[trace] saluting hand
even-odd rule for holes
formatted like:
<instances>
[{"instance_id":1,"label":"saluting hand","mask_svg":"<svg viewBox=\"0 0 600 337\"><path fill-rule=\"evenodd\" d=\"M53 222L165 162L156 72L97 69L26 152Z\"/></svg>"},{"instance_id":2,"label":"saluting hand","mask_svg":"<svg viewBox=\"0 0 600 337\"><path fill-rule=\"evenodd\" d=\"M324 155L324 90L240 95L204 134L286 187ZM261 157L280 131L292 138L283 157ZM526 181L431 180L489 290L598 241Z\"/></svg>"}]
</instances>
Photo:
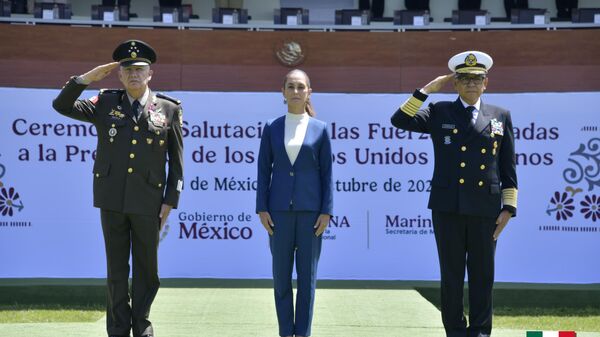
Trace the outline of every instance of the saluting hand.
<instances>
[{"instance_id":1,"label":"saluting hand","mask_svg":"<svg viewBox=\"0 0 600 337\"><path fill-rule=\"evenodd\" d=\"M494 232L493 237L493 238L495 242L498 238L500 234L506 226L512 215L509 211L505 210L503 210L499 215L496 221L496 228Z\"/></svg>"},{"instance_id":2,"label":"saluting hand","mask_svg":"<svg viewBox=\"0 0 600 337\"><path fill-rule=\"evenodd\" d=\"M442 89L445 84L452 78L453 78L454 74L449 74L447 75L439 76L430 82L421 89L421 91L428 95L437 92Z\"/></svg>"},{"instance_id":3,"label":"saluting hand","mask_svg":"<svg viewBox=\"0 0 600 337\"><path fill-rule=\"evenodd\" d=\"M259 214L260 222L270 235L274 234L273 233L273 230L274 224L271 218L269 213L265 211L261 212L259 212Z\"/></svg>"},{"instance_id":4,"label":"saluting hand","mask_svg":"<svg viewBox=\"0 0 600 337\"><path fill-rule=\"evenodd\" d=\"M328 214L320 214L314 226L315 230L316 228L315 234L316 236L320 236L325 230L328 226L330 219L331 216Z\"/></svg>"},{"instance_id":5,"label":"saluting hand","mask_svg":"<svg viewBox=\"0 0 600 337\"><path fill-rule=\"evenodd\" d=\"M98 66L91 70L80 76L80 78L84 84L89 84L93 82L99 81L101 80L110 74L112 70L119 66L119 62L113 62Z\"/></svg>"},{"instance_id":6,"label":"saluting hand","mask_svg":"<svg viewBox=\"0 0 600 337\"><path fill-rule=\"evenodd\" d=\"M159 229L161 232L167 219L172 208L172 206L166 204L162 204L159 216L160 220L160 229Z\"/></svg>"}]
</instances>

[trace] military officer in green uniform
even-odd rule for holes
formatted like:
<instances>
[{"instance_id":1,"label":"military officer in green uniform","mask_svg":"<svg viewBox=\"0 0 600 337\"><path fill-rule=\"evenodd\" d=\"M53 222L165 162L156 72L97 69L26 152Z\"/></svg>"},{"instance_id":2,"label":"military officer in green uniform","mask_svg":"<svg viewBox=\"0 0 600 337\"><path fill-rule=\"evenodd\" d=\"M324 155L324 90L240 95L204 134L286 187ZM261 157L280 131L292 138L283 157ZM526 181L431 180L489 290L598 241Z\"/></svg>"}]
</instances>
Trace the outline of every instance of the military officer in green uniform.
<instances>
[{"instance_id":1,"label":"military officer in green uniform","mask_svg":"<svg viewBox=\"0 0 600 337\"><path fill-rule=\"evenodd\" d=\"M441 302L443 323L448 337L481 337L490 335L492 328L492 290L494 279L494 258L496 241L511 217L516 215L517 199L517 187L516 164L511 116L508 110L482 102L481 97L488 84L487 74L493 63L491 56L478 51L468 51L453 56L448 64L452 74L438 77L413 94L392 116L391 121L394 126L406 130L430 134L433 143L435 160L429 204L431 210L441 272ZM454 102L444 101L421 107L429 95L438 91L451 79L459 97ZM465 273L465 265L468 272L469 294L469 322L468 327L463 312L463 292Z\"/></svg>"},{"instance_id":2,"label":"military officer in green uniform","mask_svg":"<svg viewBox=\"0 0 600 337\"><path fill-rule=\"evenodd\" d=\"M108 298L107 313L107 331L109 336L129 336L132 329L134 337L154 335L152 324L148 319L151 306L159 287L157 252L160 232L172 208L176 208L183 183L183 158L182 113L180 101L150 90L148 84L152 76L150 65L156 61L155 51L146 43L136 40L131 40L118 45L113 54L114 62L99 66L82 75L71 78L53 102L54 109L65 116L94 124L97 130L97 153L93 170L94 206L100 208L102 227L106 249ZM100 90L99 94L88 99L77 99L90 83L99 81L116 69L124 90ZM130 250L132 254L132 284L129 292ZM168 175L165 169L168 161Z\"/></svg>"}]
</instances>

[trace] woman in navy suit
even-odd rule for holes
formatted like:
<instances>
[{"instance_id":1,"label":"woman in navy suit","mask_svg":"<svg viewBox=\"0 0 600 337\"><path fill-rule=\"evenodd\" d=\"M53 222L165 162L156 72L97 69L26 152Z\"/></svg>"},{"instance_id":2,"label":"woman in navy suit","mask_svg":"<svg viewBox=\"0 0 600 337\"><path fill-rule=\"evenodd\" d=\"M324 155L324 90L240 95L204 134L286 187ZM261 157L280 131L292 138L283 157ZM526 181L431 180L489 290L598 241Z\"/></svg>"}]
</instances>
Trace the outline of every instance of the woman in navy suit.
<instances>
[{"instance_id":1,"label":"woman in navy suit","mask_svg":"<svg viewBox=\"0 0 600 337\"><path fill-rule=\"evenodd\" d=\"M256 210L263 225L269 234L270 246L272 255L275 302L280 336L294 336L299 337L310 336L316 283L316 272L321 249L322 234L328 226L333 207L332 162L331 144L325 123L314 118L315 114L310 101L311 90L308 75L300 70L293 70L286 75L282 91L288 108L287 114L273 120L268 121L263 130L258 161L258 181ZM297 295L295 312L293 307L292 274L295 259L297 282Z\"/></svg>"}]
</instances>

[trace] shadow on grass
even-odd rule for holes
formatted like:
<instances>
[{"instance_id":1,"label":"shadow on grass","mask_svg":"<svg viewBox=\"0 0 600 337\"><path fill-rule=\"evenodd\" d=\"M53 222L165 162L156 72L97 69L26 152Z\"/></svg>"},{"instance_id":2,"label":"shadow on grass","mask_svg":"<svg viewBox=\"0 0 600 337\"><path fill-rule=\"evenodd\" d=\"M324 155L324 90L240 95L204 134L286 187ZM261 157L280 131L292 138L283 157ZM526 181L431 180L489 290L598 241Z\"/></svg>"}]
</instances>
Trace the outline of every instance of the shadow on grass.
<instances>
[{"instance_id":1,"label":"shadow on grass","mask_svg":"<svg viewBox=\"0 0 600 337\"><path fill-rule=\"evenodd\" d=\"M583 317L592 316L600 316L600 290L562 290L554 289L550 290L546 289L539 290L531 289L494 289L494 315L499 316L575 316ZM419 293L431 303L440 309L440 290L435 288L415 288ZM468 291L465 290L465 311L468 312Z\"/></svg>"},{"instance_id":2,"label":"shadow on grass","mask_svg":"<svg viewBox=\"0 0 600 337\"><path fill-rule=\"evenodd\" d=\"M87 311L93 311L104 310L106 307L106 290L105 286L11 286L9 287L0 287L0 310L34 310L38 309L42 310L65 309Z\"/></svg>"},{"instance_id":3,"label":"shadow on grass","mask_svg":"<svg viewBox=\"0 0 600 337\"><path fill-rule=\"evenodd\" d=\"M566 316L600 316L600 289L529 289L507 288L509 289L494 289L494 309L495 315L518 316L524 315L529 316L543 315ZM26 285L0 286L0 310L41 309L63 309L104 311L106 303L106 285ZM317 287L323 289L415 289L426 299L440 309L440 297L439 284L432 282L421 282L391 281L334 281L320 280ZM267 279L259 280L183 279L166 279L161 282L163 288L272 288L272 280ZM465 310L468 310L468 292L465 290Z\"/></svg>"},{"instance_id":4,"label":"shadow on grass","mask_svg":"<svg viewBox=\"0 0 600 337\"><path fill-rule=\"evenodd\" d=\"M161 288L252 288L273 289L273 279L207 279L161 279ZM317 284L317 288L322 289L412 289L418 284L424 287L436 286L437 282L419 281L381 281L345 280L318 280ZM295 287L297 282L294 279L293 283Z\"/></svg>"}]
</instances>

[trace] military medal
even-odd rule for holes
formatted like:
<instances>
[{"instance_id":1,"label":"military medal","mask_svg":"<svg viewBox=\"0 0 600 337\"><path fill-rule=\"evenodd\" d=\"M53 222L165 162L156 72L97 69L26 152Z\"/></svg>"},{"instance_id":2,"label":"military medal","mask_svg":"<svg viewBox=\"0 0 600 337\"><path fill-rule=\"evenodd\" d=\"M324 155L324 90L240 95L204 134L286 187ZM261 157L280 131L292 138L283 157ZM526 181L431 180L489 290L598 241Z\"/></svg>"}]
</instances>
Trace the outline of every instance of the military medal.
<instances>
[{"instance_id":1,"label":"military medal","mask_svg":"<svg viewBox=\"0 0 600 337\"><path fill-rule=\"evenodd\" d=\"M115 124L113 124L112 123L111 128L109 131L109 135L110 137L109 141L112 143L114 140L114 138L113 138L117 133L117 132L115 128Z\"/></svg>"},{"instance_id":2,"label":"military medal","mask_svg":"<svg viewBox=\"0 0 600 337\"><path fill-rule=\"evenodd\" d=\"M445 136L444 139L444 144L447 145L451 144L451 137L449 136Z\"/></svg>"},{"instance_id":3,"label":"military medal","mask_svg":"<svg viewBox=\"0 0 600 337\"><path fill-rule=\"evenodd\" d=\"M160 113L161 109L156 110L158 111L151 111L150 114L150 121L156 126L162 126L166 125L166 120L165 115Z\"/></svg>"},{"instance_id":4,"label":"military medal","mask_svg":"<svg viewBox=\"0 0 600 337\"><path fill-rule=\"evenodd\" d=\"M495 134L501 136L503 136L503 124L501 121L497 121L495 118L490 121L491 125L491 134Z\"/></svg>"}]
</instances>

